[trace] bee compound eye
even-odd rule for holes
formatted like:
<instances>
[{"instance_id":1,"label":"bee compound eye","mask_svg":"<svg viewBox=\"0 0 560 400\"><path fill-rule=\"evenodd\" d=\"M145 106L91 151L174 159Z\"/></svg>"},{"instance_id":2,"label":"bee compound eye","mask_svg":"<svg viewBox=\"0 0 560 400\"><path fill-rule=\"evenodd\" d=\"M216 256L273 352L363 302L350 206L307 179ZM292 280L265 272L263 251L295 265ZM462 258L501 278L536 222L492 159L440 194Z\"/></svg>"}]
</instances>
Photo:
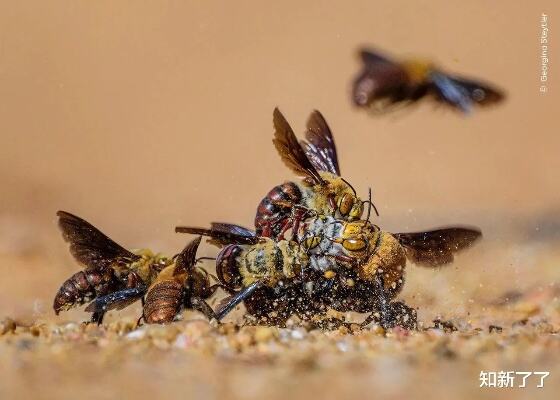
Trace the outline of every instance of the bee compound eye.
<instances>
[{"instance_id":1,"label":"bee compound eye","mask_svg":"<svg viewBox=\"0 0 560 400\"><path fill-rule=\"evenodd\" d=\"M349 216L353 218L354 219L358 219L362 216L364 208L363 203L359 202L361 201L356 201L353 205L349 214Z\"/></svg>"},{"instance_id":2,"label":"bee compound eye","mask_svg":"<svg viewBox=\"0 0 560 400\"><path fill-rule=\"evenodd\" d=\"M359 251L363 250L366 246L367 244L365 240L361 239L345 239L342 244L345 249L349 251Z\"/></svg>"},{"instance_id":3,"label":"bee compound eye","mask_svg":"<svg viewBox=\"0 0 560 400\"><path fill-rule=\"evenodd\" d=\"M337 203L339 211L342 215L348 215L352 209L354 202L353 196L347 193L346 193L341 197L340 197Z\"/></svg>"}]
</instances>

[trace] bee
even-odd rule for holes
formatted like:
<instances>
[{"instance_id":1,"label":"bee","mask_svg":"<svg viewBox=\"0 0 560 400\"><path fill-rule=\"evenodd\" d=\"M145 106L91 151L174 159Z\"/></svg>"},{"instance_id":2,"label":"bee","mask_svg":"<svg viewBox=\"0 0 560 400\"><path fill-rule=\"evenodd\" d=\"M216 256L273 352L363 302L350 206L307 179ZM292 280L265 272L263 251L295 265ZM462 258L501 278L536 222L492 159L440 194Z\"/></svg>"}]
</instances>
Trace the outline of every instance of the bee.
<instances>
[{"instance_id":1,"label":"bee","mask_svg":"<svg viewBox=\"0 0 560 400\"><path fill-rule=\"evenodd\" d=\"M305 217L300 210L311 209L317 214L330 215L349 220L358 219L363 215L364 206L353 187L341 176L336 147L332 133L326 121L319 111L313 111L307 122L306 140L298 141L292 129L280 111L276 108L273 114L273 122L275 130L273 142L283 162L296 174L304 178L301 183L287 182L273 188L259 204L255 218L256 234L260 236L283 239L286 231L297 226L298 222Z\"/></svg>"},{"instance_id":2,"label":"bee","mask_svg":"<svg viewBox=\"0 0 560 400\"><path fill-rule=\"evenodd\" d=\"M403 303L393 301L404 286L406 259L417 265L434 268L450 264L454 259L454 254L469 247L481 237L479 228L459 226L441 228L429 231L393 234L382 230L377 226L366 221L346 221L334 220L331 216L320 219L312 220L303 241L311 263L311 278L307 279L306 294L314 301L342 312L350 311L369 314L363 325L376 321L384 327L391 327L397 324L410 329L416 326L416 311Z\"/></svg>"},{"instance_id":3,"label":"bee","mask_svg":"<svg viewBox=\"0 0 560 400\"><path fill-rule=\"evenodd\" d=\"M307 255L302 247L293 241L283 240L275 240L269 237L257 236L255 232L237 225L224 223L212 223L210 228L182 227L176 227L176 232L201 235L210 237L210 242L223 248L216 258L216 274L224 289L232 295L224 301L215 317L220 320L243 301L249 314L256 315L267 319L269 323L281 324L296 308L294 300L299 297L294 294L299 290L296 286L297 278L309 263Z\"/></svg>"},{"instance_id":4,"label":"bee","mask_svg":"<svg viewBox=\"0 0 560 400\"><path fill-rule=\"evenodd\" d=\"M106 311L114 309L121 309L142 298L144 307L143 316L147 323L163 323L172 321L182 307L197 308L209 317L213 317L213 312L204 300L210 297L218 287L210 285L209 275L202 269L196 267L196 251L200 242L200 237L188 244L182 252L175 257L167 257L147 249L129 251L119 245L88 222L65 211L58 211L59 223L65 241L70 242L70 251L77 261L85 266L84 270L77 272L64 282L55 296L53 306L55 313L90 302L85 310L92 313L91 322L101 324Z\"/></svg>"},{"instance_id":5,"label":"bee","mask_svg":"<svg viewBox=\"0 0 560 400\"><path fill-rule=\"evenodd\" d=\"M416 264L433 267L437 267L451 263L455 253L472 245L482 235L478 229L466 227L449 227L424 232L392 234L381 230L367 220L347 221L328 216L319 216L303 221L294 240L273 241L269 238L258 237L253 231L231 224L213 224L210 229L183 227L176 227L177 232L209 236L215 244L226 245L217 257L216 268L218 278L234 295L216 311L217 320L221 319L239 303L244 302L248 313L264 321L282 323L294 312L306 319L330 307L338 311L351 311L370 314L363 323L367 324L375 320L385 327L393 327L396 323L411 329L416 326L416 311L402 303L392 301L399 293L404 283L404 273L407 258Z\"/></svg>"},{"instance_id":6,"label":"bee","mask_svg":"<svg viewBox=\"0 0 560 400\"><path fill-rule=\"evenodd\" d=\"M352 97L355 105L359 107L368 107L375 112L389 111L397 104L405 105L413 103L425 97L430 96L436 100L466 114L470 113L475 105L483 107L501 102L504 98L503 92L497 88L491 85L445 72L440 69L430 62L418 59L403 60L399 62L393 61L376 51L361 50L360 55L363 65L363 69L354 81Z\"/></svg>"}]
</instances>

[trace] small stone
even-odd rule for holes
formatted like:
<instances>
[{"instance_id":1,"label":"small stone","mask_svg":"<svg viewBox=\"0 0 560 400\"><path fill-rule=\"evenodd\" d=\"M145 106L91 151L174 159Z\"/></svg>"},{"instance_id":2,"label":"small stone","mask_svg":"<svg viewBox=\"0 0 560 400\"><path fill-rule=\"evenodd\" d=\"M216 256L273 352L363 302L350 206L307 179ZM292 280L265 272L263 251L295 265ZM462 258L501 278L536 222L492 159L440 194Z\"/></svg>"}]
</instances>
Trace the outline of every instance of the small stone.
<instances>
[{"instance_id":1,"label":"small stone","mask_svg":"<svg viewBox=\"0 0 560 400\"><path fill-rule=\"evenodd\" d=\"M268 327L261 326L257 327L254 334L254 338L257 343L267 342L271 340L276 337L278 333L276 329L271 327Z\"/></svg>"},{"instance_id":2,"label":"small stone","mask_svg":"<svg viewBox=\"0 0 560 400\"><path fill-rule=\"evenodd\" d=\"M498 333L502 333L503 329L501 326L493 325L489 325L488 330L489 328L489 333L494 333L492 332Z\"/></svg>"}]
</instances>

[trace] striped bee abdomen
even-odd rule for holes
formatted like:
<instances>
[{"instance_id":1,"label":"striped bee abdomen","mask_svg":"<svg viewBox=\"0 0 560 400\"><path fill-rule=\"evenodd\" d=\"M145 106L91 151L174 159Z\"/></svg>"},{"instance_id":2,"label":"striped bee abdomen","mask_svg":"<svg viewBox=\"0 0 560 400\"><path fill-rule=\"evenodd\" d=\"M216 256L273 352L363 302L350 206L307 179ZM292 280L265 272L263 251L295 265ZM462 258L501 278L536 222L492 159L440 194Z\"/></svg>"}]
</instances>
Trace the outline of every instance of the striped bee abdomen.
<instances>
[{"instance_id":1,"label":"striped bee abdomen","mask_svg":"<svg viewBox=\"0 0 560 400\"><path fill-rule=\"evenodd\" d=\"M55 296L53 304L53 308L56 314L63 310L67 310L75 306L83 304L92 300L97 297L119 289L121 283L109 268L105 270L86 270L77 272L64 282Z\"/></svg>"},{"instance_id":2,"label":"striped bee abdomen","mask_svg":"<svg viewBox=\"0 0 560 400\"><path fill-rule=\"evenodd\" d=\"M144 310L144 317L146 322L150 324L156 323L160 324L172 322L181 309L184 293L184 286L173 280L165 280L156 283L149 289L145 299Z\"/></svg>"},{"instance_id":3,"label":"striped bee abdomen","mask_svg":"<svg viewBox=\"0 0 560 400\"><path fill-rule=\"evenodd\" d=\"M302 199L302 194L300 188L293 182L287 182L273 188L259 204L255 218L256 233L260 236L275 237L279 234L282 228L282 224L290 215L292 206L300 203Z\"/></svg>"}]
</instances>

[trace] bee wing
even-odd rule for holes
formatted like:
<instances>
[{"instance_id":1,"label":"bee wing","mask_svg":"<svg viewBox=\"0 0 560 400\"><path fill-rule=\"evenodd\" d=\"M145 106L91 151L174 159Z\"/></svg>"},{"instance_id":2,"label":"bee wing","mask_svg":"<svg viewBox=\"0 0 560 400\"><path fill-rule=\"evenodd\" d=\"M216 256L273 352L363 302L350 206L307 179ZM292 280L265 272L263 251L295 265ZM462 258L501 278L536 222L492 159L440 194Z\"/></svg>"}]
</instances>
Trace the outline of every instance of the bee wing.
<instances>
[{"instance_id":1,"label":"bee wing","mask_svg":"<svg viewBox=\"0 0 560 400\"><path fill-rule=\"evenodd\" d=\"M255 232L247 228L234 224L226 223L215 222L211 223L212 230L213 229L217 231L226 232L246 237L255 237Z\"/></svg>"},{"instance_id":2,"label":"bee wing","mask_svg":"<svg viewBox=\"0 0 560 400\"><path fill-rule=\"evenodd\" d=\"M394 235L405 248L407 253L407 257L413 262L419 265L429 267L436 267L451 263L454 259L454 253L458 252L469 247L482 236L481 232L478 228L460 227L448 227L425 232L403 233L398 233Z\"/></svg>"},{"instance_id":3,"label":"bee wing","mask_svg":"<svg viewBox=\"0 0 560 400\"><path fill-rule=\"evenodd\" d=\"M185 272L191 270L195 266L196 262L196 254L201 241L201 235L195 239L188 243L182 251L177 256L175 261L176 267L174 271L174 275Z\"/></svg>"},{"instance_id":4,"label":"bee wing","mask_svg":"<svg viewBox=\"0 0 560 400\"><path fill-rule=\"evenodd\" d=\"M462 88L472 102L482 106L486 106L492 104L502 101L505 97L504 93L500 90L487 84L473 80L451 75L447 75L447 77L451 83Z\"/></svg>"},{"instance_id":5,"label":"bee wing","mask_svg":"<svg viewBox=\"0 0 560 400\"><path fill-rule=\"evenodd\" d=\"M259 239L254 232L246 228L237 225L225 223L212 223L210 229L205 228L189 227L184 226L176 227L175 230L178 233L188 233L211 237L212 241L220 245L233 244L254 244L258 243Z\"/></svg>"},{"instance_id":6,"label":"bee wing","mask_svg":"<svg viewBox=\"0 0 560 400\"><path fill-rule=\"evenodd\" d=\"M64 211L58 211L57 215L59 218L58 224L62 231L64 240L70 244L70 252L77 261L89 268L102 268L108 266L115 261L120 262L130 262L140 259L140 256L136 255L125 249L112 240L88 222L74 215Z\"/></svg>"},{"instance_id":7,"label":"bee wing","mask_svg":"<svg viewBox=\"0 0 560 400\"><path fill-rule=\"evenodd\" d=\"M407 73L400 64L392 61L377 52L366 50L360 50L360 56L363 62L363 69L354 80L352 92L355 105L360 106L370 106L377 112L383 112L391 107L395 101L395 90L397 92L409 83L409 77Z\"/></svg>"},{"instance_id":8,"label":"bee wing","mask_svg":"<svg viewBox=\"0 0 560 400\"><path fill-rule=\"evenodd\" d=\"M469 94L468 90L464 86L453 80L448 75L435 71L430 74L431 88L433 92L439 100L443 101L467 114L468 114L472 111L473 101Z\"/></svg>"},{"instance_id":9,"label":"bee wing","mask_svg":"<svg viewBox=\"0 0 560 400\"><path fill-rule=\"evenodd\" d=\"M335 143L332 133L325 119L319 111L314 110L311 114L307 122L307 129L305 134L307 141L303 140L300 142L304 150L307 157L311 163L317 170L329 172L334 174L340 177L340 171Z\"/></svg>"},{"instance_id":10,"label":"bee wing","mask_svg":"<svg viewBox=\"0 0 560 400\"><path fill-rule=\"evenodd\" d=\"M282 160L295 174L309 178L316 184L325 184L318 171L306 155L304 150L299 143L292 129L278 108L275 108L273 115L273 121L275 132L273 142Z\"/></svg>"},{"instance_id":11,"label":"bee wing","mask_svg":"<svg viewBox=\"0 0 560 400\"><path fill-rule=\"evenodd\" d=\"M103 313L112 309L120 310L140 299L146 292L146 286L137 286L139 287L125 289L103 296L97 298L88 305L85 309L85 311L95 313Z\"/></svg>"},{"instance_id":12,"label":"bee wing","mask_svg":"<svg viewBox=\"0 0 560 400\"><path fill-rule=\"evenodd\" d=\"M371 66L382 64L389 64L394 65L396 64L384 55L379 52L369 49L362 49L359 51L359 55L364 64Z\"/></svg>"}]
</instances>

